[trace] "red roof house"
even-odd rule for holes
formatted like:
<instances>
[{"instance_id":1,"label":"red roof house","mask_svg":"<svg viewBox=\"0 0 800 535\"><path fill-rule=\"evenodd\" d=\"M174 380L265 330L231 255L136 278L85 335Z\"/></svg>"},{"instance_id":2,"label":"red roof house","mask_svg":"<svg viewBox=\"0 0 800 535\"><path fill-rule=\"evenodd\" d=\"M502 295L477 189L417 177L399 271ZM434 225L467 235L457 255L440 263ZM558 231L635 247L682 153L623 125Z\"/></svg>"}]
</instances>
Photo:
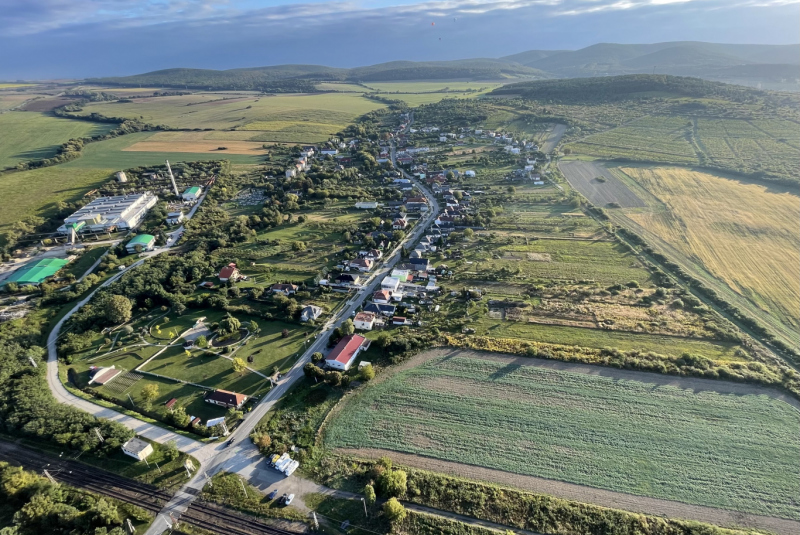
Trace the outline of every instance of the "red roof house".
<instances>
[{"instance_id":1,"label":"red roof house","mask_svg":"<svg viewBox=\"0 0 800 535\"><path fill-rule=\"evenodd\" d=\"M365 337L355 334L351 334L341 339L326 358L326 365L331 368L346 371L349 369L366 341Z\"/></svg>"},{"instance_id":2,"label":"red roof house","mask_svg":"<svg viewBox=\"0 0 800 535\"><path fill-rule=\"evenodd\" d=\"M218 277L220 281L225 282L229 280L236 281L239 277L239 272L237 268L235 263L231 263L227 266L222 268L219 273Z\"/></svg>"}]
</instances>

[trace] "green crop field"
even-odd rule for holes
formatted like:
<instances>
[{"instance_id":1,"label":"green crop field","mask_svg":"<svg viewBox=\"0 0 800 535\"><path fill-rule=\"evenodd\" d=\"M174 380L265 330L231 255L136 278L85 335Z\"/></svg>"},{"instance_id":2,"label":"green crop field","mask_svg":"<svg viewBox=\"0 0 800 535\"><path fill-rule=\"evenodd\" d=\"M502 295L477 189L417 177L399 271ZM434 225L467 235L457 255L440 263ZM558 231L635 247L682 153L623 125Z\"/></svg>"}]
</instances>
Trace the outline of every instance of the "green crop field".
<instances>
[{"instance_id":1,"label":"green crop field","mask_svg":"<svg viewBox=\"0 0 800 535\"><path fill-rule=\"evenodd\" d=\"M64 165L50 167L20 172L13 172L0 175L0 231L5 231L15 222L24 217L30 215L49 217L56 211L56 206L59 201L74 201L79 199L89 190L105 183L116 169L112 168L92 168L84 169L72 167L67 170Z\"/></svg>"},{"instance_id":2,"label":"green crop field","mask_svg":"<svg viewBox=\"0 0 800 535\"><path fill-rule=\"evenodd\" d=\"M668 386L643 374L640 381L546 369L520 364L520 360L468 358L449 355L400 372L367 387L352 397L326 428L325 445L340 448L380 448L639 495L795 519L800 512L797 497L800 493L800 443L795 439L800 431L800 414L787 403L762 395L734 394L702 389Z\"/></svg>"},{"instance_id":3,"label":"green crop field","mask_svg":"<svg viewBox=\"0 0 800 535\"><path fill-rule=\"evenodd\" d=\"M495 276L505 267L507 276L500 278L528 280L542 279L561 280L582 280L593 281L606 285L635 281L646 286L650 280L650 275L632 254L625 251L618 243L598 241L539 240L530 241L528 245L518 243L496 247L490 252L473 249L468 250L465 255L467 262L454 270L461 279L472 280L483 280L490 275ZM491 252L497 254L501 258L492 258Z\"/></svg>"},{"instance_id":4,"label":"green crop field","mask_svg":"<svg viewBox=\"0 0 800 535\"><path fill-rule=\"evenodd\" d=\"M44 114L32 112L11 112L0 115L0 169L15 166L17 163L47 158L54 156L59 146L70 139L103 135L115 127L111 124L98 124L82 121L52 117Z\"/></svg>"},{"instance_id":5,"label":"green crop field","mask_svg":"<svg viewBox=\"0 0 800 535\"><path fill-rule=\"evenodd\" d=\"M730 343L680 337L576 327L556 325L534 324L522 322L493 320L488 318L482 318L469 325L476 329L476 334L497 338L514 338L563 345L594 348L614 348L624 351L634 351L651 352L678 357L687 352L694 355L700 355L713 360L739 360L734 353L738 345Z\"/></svg>"},{"instance_id":6,"label":"green crop field","mask_svg":"<svg viewBox=\"0 0 800 535\"><path fill-rule=\"evenodd\" d=\"M247 94L235 95L227 94L197 93L191 95L137 99L129 103L98 103L85 106L83 114L95 112L114 117L139 118L146 122L165 125L175 128L207 128L217 130L244 130L252 132L249 141L314 142L323 141L346 126L359 116L384 106L379 103L351 93L331 93L304 95L283 95L271 96Z\"/></svg>"}]
</instances>

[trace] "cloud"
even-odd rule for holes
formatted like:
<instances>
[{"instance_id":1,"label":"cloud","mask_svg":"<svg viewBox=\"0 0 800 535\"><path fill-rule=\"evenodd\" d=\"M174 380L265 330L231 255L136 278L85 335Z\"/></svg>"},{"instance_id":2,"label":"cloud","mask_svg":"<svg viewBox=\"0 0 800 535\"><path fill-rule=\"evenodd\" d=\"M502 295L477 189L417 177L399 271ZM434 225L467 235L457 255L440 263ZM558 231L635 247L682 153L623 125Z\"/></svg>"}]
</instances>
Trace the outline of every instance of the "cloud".
<instances>
[{"instance_id":1,"label":"cloud","mask_svg":"<svg viewBox=\"0 0 800 535\"><path fill-rule=\"evenodd\" d=\"M334 2L278 0L96 0L89 2L58 0L0 0L0 51L13 50L14 54L0 54L0 79L121 75L173 67L215 68L220 69L287 63L321 64L348 67L394 60L435 60L477 57L496 57L532 49L575 49L601 42L648 42L686 40L780 43L799 42L797 0L432 0L349 0Z\"/></svg>"}]
</instances>

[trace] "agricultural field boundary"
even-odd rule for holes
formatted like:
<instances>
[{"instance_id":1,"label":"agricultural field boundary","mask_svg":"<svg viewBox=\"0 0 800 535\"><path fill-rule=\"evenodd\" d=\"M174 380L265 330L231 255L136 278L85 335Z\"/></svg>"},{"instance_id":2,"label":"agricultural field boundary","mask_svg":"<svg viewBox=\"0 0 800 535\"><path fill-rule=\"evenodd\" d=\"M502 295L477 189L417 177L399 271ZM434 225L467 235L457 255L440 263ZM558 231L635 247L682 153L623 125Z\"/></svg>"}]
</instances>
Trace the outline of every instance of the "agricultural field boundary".
<instances>
[{"instance_id":1,"label":"agricultural field boundary","mask_svg":"<svg viewBox=\"0 0 800 535\"><path fill-rule=\"evenodd\" d=\"M676 518L685 518L722 525L755 527L786 535L796 533L800 527L800 522L779 518L687 504L676 501L638 496L622 492L603 490L592 487L532 476L525 476L501 470L480 467L413 454L406 454L378 448L337 448L335 452L354 457L372 459L387 455L400 464L477 480L486 481L583 502L593 503L603 506ZM506 362L516 365L535 366L549 369L609 377L618 380L644 381L658 385L668 385L692 389L696 392L709 391L739 395L764 395L786 402L800 413L800 401L777 389L710 379L684 378L580 364L567 363L493 353L457 350L450 348L441 348L426 351L393 368L390 373L380 374L372 384L377 384L402 371L419 366L430 360L442 357L463 357ZM337 412L345 407L346 403L340 402L330 413Z\"/></svg>"},{"instance_id":2,"label":"agricultural field boundary","mask_svg":"<svg viewBox=\"0 0 800 535\"><path fill-rule=\"evenodd\" d=\"M752 317L765 324L791 346L797 341L797 334L788 326L777 320L771 314L766 314L747 298L737 293L725 283L710 273L700 264L687 257L672 246L627 216L621 210L609 210L605 213L615 223L644 240L644 247L655 247L671 261L677 264L699 282L719 293L726 302L740 308ZM692 290L690 282L683 285L704 303L713 308L720 314L756 339L761 339L752 330L743 325L714 302L701 293ZM571 171L585 172L584 166L571 168L566 165L574 162L559 163L559 168L573 187L595 204L596 199L592 199L591 192L584 189L580 177L569 179ZM597 176L611 176L617 183L635 195L622 180L616 177L605 167L606 163L617 165L622 162L599 162L580 162L594 168ZM645 255L648 261L657 264L660 268L686 283L682 278L674 274L672 270L650 255L639 251L639 255ZM688 166L653 162L649 165L685 168ZM719 173L719 171L695 166L689 166L702 172ZM754 182L769 187L775 187L774 182L751 180ZM648 162L635 162L635 165L647 166ZM623 236L618 237L633 247ZM792 359L783 359L793 364ZM602 199L599 207L604 207Z\"/></svg>"},{"instance_id":3,"label":"agricultural field boundary","mask_svg":"<svg viewBox=\"0 0 800 535\"><path fill-rule=\"evenodd\" d=\"M499 485L584 503L589 503L609 508L677 519L700 521L726 527L746 527L766 530L779 535L796 535L800 530L800 521L687 504L681 502L650 498L599 489L531 476L524 476L502 471L436 459L419 455L398 453L394 451L370 448L355 449L336 449L337 453L361 460L374 460L384 456L390 457L395 465L400 465L482 482Z\"/></svg>"}]
</instances>

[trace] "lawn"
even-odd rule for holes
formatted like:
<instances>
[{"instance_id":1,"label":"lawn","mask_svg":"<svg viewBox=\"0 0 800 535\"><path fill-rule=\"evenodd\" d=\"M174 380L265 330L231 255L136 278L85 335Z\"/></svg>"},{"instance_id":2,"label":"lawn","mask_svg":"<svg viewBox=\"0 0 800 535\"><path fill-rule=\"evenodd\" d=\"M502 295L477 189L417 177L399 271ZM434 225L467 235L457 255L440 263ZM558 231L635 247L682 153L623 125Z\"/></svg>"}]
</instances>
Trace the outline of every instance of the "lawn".
<instances>
[{"instance_id":1,"label":"lawn","mask_svg":"<svg viewBox=\"0 0 800 535\"><path fill-rule=\"evenodd\" d=\"M52 117L41 113L29 112L8 112L0 115L0 169L14 166L20 162L49 158L55 155L59 146L70 139L84 137L89 137L105 134L114 128L113 124L92 123L83 121Z\"/></svg>"},{"instance_id":2,"label":"lawn","mask_svg":"<svg viewBox=\"0 0 800 535\"><path fill-rule=\"evenodd\" d=\"M77 259L66 267L65 273L74 275L75 277L79 278L109 249L104 246L98 246L100 247L89 248Z\"/></svg>"},{"instance_id":3,"label":"lawn","mask_svg":"<svg viewBox=\"0 0 800 535\"><path fill-rule=\"evenodd\" d=\"M260 330L259 334L236 352L235 356L242 358L246 361L249 356L253 356L253 363L248 363L250 367L270 376L274 366L285 372L294 364L295 358L303 348L306 337L314 331L310 328L279 321L258 321ZM289 332L289 336L284 338L281 332L285 329Z\"/></svg>"},{"instance_id":4,"label":"lawn","mask_svg":"<svg viewBox=\"0 0 800 535\"><path fill-rule=\"evenodd\" d=\"M148 363L142 370L166 377L174 378L216 389L222 389L241 393L251 396L257 394L267 380L260 376L248 371L241 373L234 372L231 360L215 355L209 352L197 350L191 351L191 356L186 356L185 351L181 346L173 346Z\"/></svg>"},{"instance_id":5,"label":"lawn","mask_svg":"<svg viewBox=\"0 0 800 535\"><path fill-rule=\"evenodd\" d=\"M800 214L800 203L796 194L786 190L733 180L708 173L679 168L626 167L621 170L662 202L663 209L631 212L625 216L661 239L690 261L698 264L715 278L755 304L765 316L773 316L795 332L800 324L800 283L796 267L800 262L800 231L796 223Z\"/></svg>"},{"instance_id":6,"label":"lawn","mask_svg":"<svg viewBox=\"0 0 800 535\"><path fill-rule=\"evenodd\" d=\"M800 414L790 405L763 395L732 394L652 383L644 373L641 382L523 365L512 359L468 358L454 355L437 358L370 384L353 396L328 425L325 437L326 446L344 448L381 448L633 494L795 519L800 512L796 498L800 493L800 445L795 439L800 431Z\"/></svg>"}]
</instances>

